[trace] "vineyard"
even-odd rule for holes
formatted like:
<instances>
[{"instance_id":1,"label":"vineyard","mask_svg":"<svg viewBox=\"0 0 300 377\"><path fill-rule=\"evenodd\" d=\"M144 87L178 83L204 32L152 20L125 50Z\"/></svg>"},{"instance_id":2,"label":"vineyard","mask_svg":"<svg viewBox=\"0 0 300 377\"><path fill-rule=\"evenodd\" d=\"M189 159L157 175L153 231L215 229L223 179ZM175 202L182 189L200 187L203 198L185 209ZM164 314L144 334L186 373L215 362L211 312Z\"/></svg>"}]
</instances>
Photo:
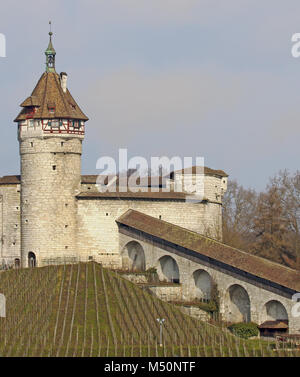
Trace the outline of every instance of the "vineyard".
<instances>
[{"instance_id":1,"label":"vineyard","mask_svg":"<svg viewBox=\"0 0 300 377\"><path fill-rule=\"evenodd\" d=\"M160 300L134 284L124 279L117 273L105 269L93 262L70 265L52 266L39 268L10 270L0 273L0 292L6 296L6 318L0 318L0 356L67 356L71 357L90 356L206 356L275 356L274 352L267 342L256 340L243 340L234 336L226 330L197 320L184 314L176 307ZM163 343L160 347L160 326L157 319L164 318ZM289 356L295 353L282 351L276 355Z\"/></svg>"}]
</instances>

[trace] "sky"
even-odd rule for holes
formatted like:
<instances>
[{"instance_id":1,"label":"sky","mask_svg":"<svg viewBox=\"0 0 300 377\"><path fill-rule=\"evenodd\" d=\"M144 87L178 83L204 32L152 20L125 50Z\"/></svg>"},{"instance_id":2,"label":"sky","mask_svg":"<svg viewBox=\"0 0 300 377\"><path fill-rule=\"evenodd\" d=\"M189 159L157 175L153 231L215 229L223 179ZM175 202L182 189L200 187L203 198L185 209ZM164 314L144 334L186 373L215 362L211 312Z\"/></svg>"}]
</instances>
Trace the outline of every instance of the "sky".
<instances>
[{"instance_id":1,"label":"sky","mask_svg":"<svg viewBox=\"0 0 300 377\"><path fill-rule=\"evenodd\" d=\"M25 2L0 0L0 32L6 36L6 58L0 58L0 175L19 174L19 155L16 124L12 121L20 110L19 104L29 96L45 68L45 50L48 44L49 20L52 20L53 42L56 52L56 70L68 72L68 87L76 101L88 117L82 160L82 174L97 174L96 164L99 157L108 156L118 159L119 148L127 148L129 157L141 156L147 159L158 156L204 158L206 166L226 171L230 177L245 187L263 190L271 176L285 168L293 172L299 168L300 112L300 60L291 56L292 35L300 31L300 2L296 0L281 1L273 0L123 0L29 0Z\"/></svg>"}]
</instances>

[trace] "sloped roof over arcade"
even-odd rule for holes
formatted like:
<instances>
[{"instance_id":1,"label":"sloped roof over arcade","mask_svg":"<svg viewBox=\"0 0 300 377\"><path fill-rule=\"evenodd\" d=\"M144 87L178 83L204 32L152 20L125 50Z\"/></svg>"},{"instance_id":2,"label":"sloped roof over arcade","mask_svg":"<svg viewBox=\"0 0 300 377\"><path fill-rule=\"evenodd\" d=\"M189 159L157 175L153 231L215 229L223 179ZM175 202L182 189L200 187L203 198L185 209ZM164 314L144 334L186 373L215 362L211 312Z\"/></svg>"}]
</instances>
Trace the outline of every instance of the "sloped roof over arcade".
<instances>
[{"instance_id":1,"label":"sloped roof over arcade","mask_svg":"<svg viewBox=\"0 0 300 377\"><path fill-rule=\"evenodd\" d=\"M61 87L60 76L55 72L44 72L40 78L30 97L24 100L20 106L23 108L15 120L16 122L27 119L27 107L35 106L36 112L30 116L33 118L40 119L62 118L83 120L87 121L88 119L73 98L68 89L64 92ZM49 112L49 108L55 109L53 112Z\"/></svg>"},{"instance_id":2,"label":"sloped roof over arcade","mask_svg":"<svg viewBox=\"0 0 300 377\"><path fill-rule=\"evenodd\" d=\"M300 272L265 259L239 250L222 243L189 230L139 212L131 209L117 219L118 223L171 243L176 246L179 246L215 260L236 268L250 274L296 291L300 291Z\"/></svg>"}]
</instances>

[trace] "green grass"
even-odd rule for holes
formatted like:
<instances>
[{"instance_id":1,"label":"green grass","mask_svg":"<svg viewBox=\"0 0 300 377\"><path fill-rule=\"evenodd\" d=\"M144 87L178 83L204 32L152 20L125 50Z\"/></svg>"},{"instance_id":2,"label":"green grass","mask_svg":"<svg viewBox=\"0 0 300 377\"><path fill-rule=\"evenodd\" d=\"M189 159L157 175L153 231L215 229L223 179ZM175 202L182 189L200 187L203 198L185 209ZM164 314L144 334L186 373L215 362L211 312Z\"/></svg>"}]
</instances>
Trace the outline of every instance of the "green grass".
<instances>
[{"instance_id":1,"label":"green grass","mask_svg":"<svg viewBox=\"0 0 300 377\"><path fill-rule=\"evenodd\" d=\"M234 336L224 329L194 319L184 314L175 306L160 300L116 273L105 269L95 263L82 263L74 265L56 266L28 269L11 270L0 273L0 291L7 297L7 318L0 318L0 356L207 356L285 356L296 354L289 352L273 352L269 344L259 340L243 340ZM165 318L163 347L159 347L159 325L156 318Z\"/></svg>"}]
</instances>

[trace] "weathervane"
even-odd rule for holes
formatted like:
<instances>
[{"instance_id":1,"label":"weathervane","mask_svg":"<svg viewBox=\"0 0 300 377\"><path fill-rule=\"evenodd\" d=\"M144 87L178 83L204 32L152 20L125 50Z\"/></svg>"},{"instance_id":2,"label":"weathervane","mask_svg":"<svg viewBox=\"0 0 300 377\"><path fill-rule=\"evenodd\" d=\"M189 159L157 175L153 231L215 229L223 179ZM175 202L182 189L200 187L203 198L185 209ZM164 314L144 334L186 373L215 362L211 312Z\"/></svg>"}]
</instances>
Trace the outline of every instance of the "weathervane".
<instances>
[{"instance_id":1,"label":"weathervane","mask_svg":"<svg viewBox=\"0 0 300 377\"><path fill-rule=\"evenodd\" d=\"M49 22L49 27L50 29L49 34L50 38L48 47L46 51L45 50L46 58L46 72L55 72L55 57L56 53L54 48L52 44L52 37L53 33L51 28L52 24L50 20Z\"/></svg>"}]
</instances>

